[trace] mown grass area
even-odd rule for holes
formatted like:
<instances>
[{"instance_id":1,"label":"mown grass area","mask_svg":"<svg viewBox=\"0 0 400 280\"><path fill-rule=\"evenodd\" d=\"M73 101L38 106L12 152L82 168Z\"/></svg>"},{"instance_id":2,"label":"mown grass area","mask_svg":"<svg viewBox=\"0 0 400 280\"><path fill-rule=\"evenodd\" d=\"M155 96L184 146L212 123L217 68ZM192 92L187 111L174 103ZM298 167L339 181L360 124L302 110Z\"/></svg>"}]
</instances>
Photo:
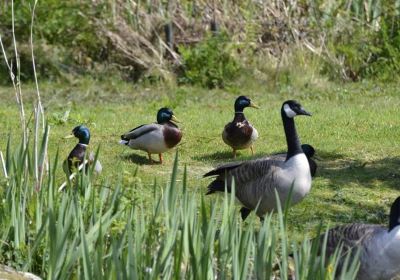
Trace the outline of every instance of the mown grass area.
<instances>
[{"instance_id":1,"label":"mown grass area","mask_svg":"<svg viewBox=\"0 0 400 280\"><path fill-rule=\"evenodd\" d=\"M314 115L310 118L298 117L296 123L302 142L313 145L319 158L317 176L313 181L311 193L301 203L290 209L288 226L299 239L305 234L312 235L318 224L331 225L356 221L386 224L389 207L394 198L400 194L399 177L400 153L398 147L400 132L400 120L398 114L400 99L395 85L387 84L376 85L372 83L335 84L328 82L299 87L282 87L279 92L258 82L247 82L244 86L225 90L210 90L188 87L136 87L124 83L83 80L71 85L46 83L41 85L42 99L51 128L49 146L50 159L59 149L60 157L64 159L75 144L75 140L61 138L79 124L86 124L91 130L91 146L94 151L100 145L100 159L103 165L103 172L96 181L98 186L105 182L114 183L123 181L126 195L135 201L148 205L152 202L154 181L158 182L160 192L170 178L175 152L164 154L164 165L150 165L144 152L132 150L118 144L120 134L138 125L155 121L156 111L163 106L170 106L180 120L184 135L178 147L180 159L180 170L187 166L189 191L197 193L199 198L205 194L208 181L201 176L215 165L232 160L231 151L221 140L222 127L233 118L233 102L238 94L248 95L261 109L246 109L245 115L259 131L260 137L255 146L255 158L278 152L285 151L286 145L280 115L280 104L287 99L296 99ZM5 151L7 136L11 132L13 147L19 143L19 118L12 91L8 88L0 88L0 95L4 97L0 107L1 129L0 151ZM29 100L34 94L28 84L24 93L27 101L25 105L29 108ZM61 184L65 178L61 165L56 174L56 183ZM238 160L252 159L250 151L240 151ZM207 204L213 203L217 198L211 196L204 198ZM66 111L70 111L68 117L63 119ZM257 219L254 214L249 219Z\"/></svg>"}]
</instances>

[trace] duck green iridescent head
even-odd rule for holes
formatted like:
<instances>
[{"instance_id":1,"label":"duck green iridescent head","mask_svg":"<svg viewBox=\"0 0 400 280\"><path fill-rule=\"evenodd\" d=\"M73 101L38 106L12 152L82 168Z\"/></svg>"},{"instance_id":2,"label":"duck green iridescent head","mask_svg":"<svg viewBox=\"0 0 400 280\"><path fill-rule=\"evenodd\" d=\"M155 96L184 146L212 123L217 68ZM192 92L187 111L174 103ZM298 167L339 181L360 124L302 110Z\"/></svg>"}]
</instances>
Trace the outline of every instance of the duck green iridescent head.
<instances>
[{"instance_id":1,"label":"duck green iridescent head","mask_svg":"<svg viewBox=\"0 0 400 280\"><path fill-rule=\"evenodd\" d=\"M244 108L249 107L256 108L258 109L259 107L253 103L252 102L248 97L244 96L239 96L236 100L234 106L235 112L243 112Z\"/></svg>"},{"instance_id":2,"label":"duck green iridescent head","mask_svg":"<svg viewBox=\"0 0 400 280\"><path fill-rule=\"evenodd\" d=\"M161 124L170 121L179 122L177 118L174 115L171 109L165 107L160 109L159 110L157 114L157 123Z\"/></svg>"},{"instance_id":3,"label":"duck green iridescent head","mask_svg":"<svg viewBox=\"0 0 400 280\"><path fill-rule=\"evenodd\" d=\"M67 138L69 138L74 136L79 139L79 143L88 145L90 140L90 133L89 129L86 126L82 125L78 125L80 126L76 126L72 131L72 134L68 136L64 137Z\"/></svg>"}]
</instances>

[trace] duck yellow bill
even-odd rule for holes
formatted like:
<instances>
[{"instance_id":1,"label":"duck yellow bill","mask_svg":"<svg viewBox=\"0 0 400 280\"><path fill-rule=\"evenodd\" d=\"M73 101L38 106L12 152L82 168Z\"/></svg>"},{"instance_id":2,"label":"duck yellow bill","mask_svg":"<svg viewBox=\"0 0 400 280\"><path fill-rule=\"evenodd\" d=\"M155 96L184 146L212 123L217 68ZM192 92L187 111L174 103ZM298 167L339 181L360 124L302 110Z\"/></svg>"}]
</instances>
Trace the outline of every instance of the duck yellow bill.
<instances>
[{"instance_id":1,"label":"duck yellow bill","mask_svg":"<svg viewBox=\"0 0 400 280\"><path fill-rule=\"evenodd\" d=\"M254 108L259 109L259 106L258 106L252 102L251 101L249 107L250 107Z\"/></svg>"},{"instance_id":2,"label":"duck yellow bill","mask_svg":"<svg viewBox=\"0 0 400 280\"><path fill-rule=\"evenodd\" d=\"M174 116L176 115L172 115L171 120L175 122L180 123L180 121Z\"/></svg>"},{"instance_id":3,"label":"duck yellow bill","mask_svg":"<svg viewBox=\"0 0 400 280\"><path fill-rule=\"evenodd\" d=\"M73 134L69 134L69 135L63 137L63 139L73 138L75 136Z\"/></svg>"}]
</instances>

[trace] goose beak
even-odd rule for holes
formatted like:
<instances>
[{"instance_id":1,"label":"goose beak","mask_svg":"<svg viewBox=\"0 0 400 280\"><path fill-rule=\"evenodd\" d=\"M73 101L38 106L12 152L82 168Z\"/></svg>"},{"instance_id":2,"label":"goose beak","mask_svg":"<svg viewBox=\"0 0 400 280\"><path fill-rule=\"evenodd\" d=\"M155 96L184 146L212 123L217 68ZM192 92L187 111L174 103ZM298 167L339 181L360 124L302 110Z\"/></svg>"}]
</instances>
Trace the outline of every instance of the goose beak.
<instances>
[{"instance_id":1,"label":"goose beak","mask_svg":"<svg viewBox=\"0 0 400 280\"><path fill-rule=\"evenodd\" d=\"M73 134L69 134L69 135L63 137L63 139L67 139L72 138L75 136Z\"/></svg>"},{"instance_id":2,"label":"goose beak","mask_svg":"<svg viewBox=\"0 0 400 280\"><path fill-rule=\"evenodd\" d=\"M258 106L252 102L251 101L249 107L250 107L254 108L259 109L259 106Z\"/></svg>"},{"instance_id":3,"label":"goose beak","mask_svg":"<svg viewBox=\"0 0 400 280\"><path fill-rule=\"evenodd\" d=\"M300 108L299 113L298 111L298 115L302 115L311 116L313 115L311 113L306 111L304 108Z\"/></svg>"},{"instance_id":4,"label":"goose beak","mask_svg":"<svg viewBox=\"0 0 400 280\"><path fill-rule=\"evenodd\" d=\"M173 122L180 123L180 121L174 116L176 115L172 115L171 119Z\"/></svg>"}]
</instances>

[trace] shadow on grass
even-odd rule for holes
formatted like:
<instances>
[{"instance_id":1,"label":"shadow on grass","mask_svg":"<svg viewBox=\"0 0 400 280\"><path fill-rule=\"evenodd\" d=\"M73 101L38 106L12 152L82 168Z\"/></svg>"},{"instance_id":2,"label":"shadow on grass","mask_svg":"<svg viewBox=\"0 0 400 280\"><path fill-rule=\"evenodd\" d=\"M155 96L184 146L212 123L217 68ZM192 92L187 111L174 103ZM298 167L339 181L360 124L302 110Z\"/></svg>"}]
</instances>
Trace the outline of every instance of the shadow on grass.
<instances>
[{"instance_id":1,"label":"shadow on grass","mask_svg":"<svg viewBox=\"0 0 400 280\"><path fill-rule=\"evenodd\" d=\"M400 190L400 157L387 157L379 160L365 161L350 159L346 159L343 155L339 155L317 152L317 156L323 160L317 162L318 166L317 176L329 179L333 185L338 187L352 183L357 183L364 187L372 188L378 183L383 183L394 189Z\"/></svg>"},{"instance_id":2,"label":"shadow on grass","mask_svg":"<svg viewBox=\"0 0 400 280\"><path fill-rule=\"evenodd\" d=\"M193 157L194 160L203 161L209 161L228 160L233 160L233 155L232 151L225 150L227 151L221 151L209 154L205 154L196 156Z\"/></svg>"},{"instance_id":3,"label":"shadow on grass","mask_svg":"<svg viewBox=\"0 0 400 280\"><path fill-rule=\"evenodd\" d=\"M123 160L131 161L132 162L138 165L151 165L151 164L147 156L140 155L135 153L131 153L131 154L122 155Z\"/></svg>"}]
</instances>

